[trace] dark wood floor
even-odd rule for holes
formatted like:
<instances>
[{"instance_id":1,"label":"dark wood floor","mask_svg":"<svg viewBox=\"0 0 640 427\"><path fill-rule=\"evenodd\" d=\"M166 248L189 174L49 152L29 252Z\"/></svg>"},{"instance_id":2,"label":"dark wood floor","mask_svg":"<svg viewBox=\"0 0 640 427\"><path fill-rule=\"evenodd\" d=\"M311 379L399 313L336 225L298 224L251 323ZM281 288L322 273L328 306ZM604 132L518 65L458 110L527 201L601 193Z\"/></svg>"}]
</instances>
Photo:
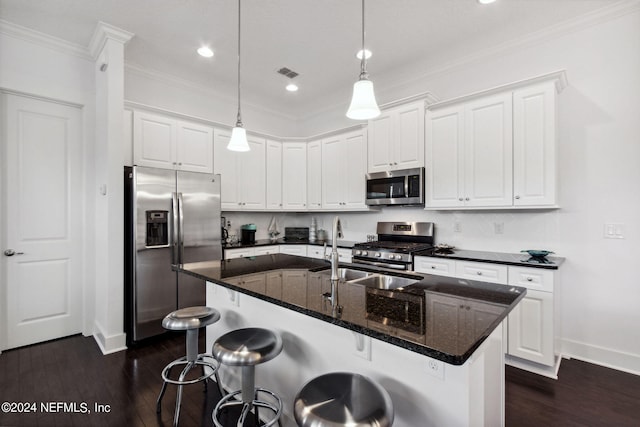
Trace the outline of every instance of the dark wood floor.
<instances>
[{"instance_id":1,"label":"dark wood floor","mask_svg":"<svg viewBox=\"0 0 640 427\"><path fill-rule=\"evenodd\" d=\"M33 403L37 404L37 412L17 414L0 412L0 426L171 426L175 401L175 386L170 386L163 400L162 413L157 416L155 402L162 383L158 374L169 361L184 355L184 335L178 334L125 352L102 356L93 339L76 336L4 352L0 357L0 401ZM562 362L559 381L555 381L509 367L506 374L506 423L508 427L549 426L617 426L640 426L640 377L574 360ZM219 397L215 386L210 386L206 394L200 385L185 386L180 422L180 426L212 426L210 415L216 401ZM40 405L47 402L77 403L77 411L83 411L82 402L86 403L91 413L42 413ZM109 406L109 413L95 413L95 403Z\"/></svg>"}]
</instances>

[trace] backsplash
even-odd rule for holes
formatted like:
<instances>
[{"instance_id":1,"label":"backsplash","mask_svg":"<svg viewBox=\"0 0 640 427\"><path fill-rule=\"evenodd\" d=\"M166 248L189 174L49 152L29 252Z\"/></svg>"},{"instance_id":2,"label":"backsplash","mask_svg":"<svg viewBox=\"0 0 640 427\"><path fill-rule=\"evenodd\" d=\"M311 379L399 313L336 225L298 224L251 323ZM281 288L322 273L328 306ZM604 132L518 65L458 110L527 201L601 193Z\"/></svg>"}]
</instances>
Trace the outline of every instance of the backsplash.
<instances>
[{"instance_id":1,"label":"backsplash","mask_svg":"<svg viewBox=\"0 0 640 427\"><path fill-rule=\"evenodd\" d=\"M558 252L559 210L539 211L426 211L421 208L409 207L390 207L370 212L303 213L287 212L222 212L224 216L233 223L228 232L239 236L240 225L253 222L257 226L256 239L265 239L269 238L267 230L272 218L276 218L281 238L284 234L284 227L310 227L312 216L317 219L318 229L325 229L330 237L333 218L337 214L341 219L345 241L367 241L367 234L375 234L377 221L426 221L435 223L435 243L445 243L469 250L481 250L501 252L518 252L524 249L544 249Z\"/></svg>"}]
</instances>

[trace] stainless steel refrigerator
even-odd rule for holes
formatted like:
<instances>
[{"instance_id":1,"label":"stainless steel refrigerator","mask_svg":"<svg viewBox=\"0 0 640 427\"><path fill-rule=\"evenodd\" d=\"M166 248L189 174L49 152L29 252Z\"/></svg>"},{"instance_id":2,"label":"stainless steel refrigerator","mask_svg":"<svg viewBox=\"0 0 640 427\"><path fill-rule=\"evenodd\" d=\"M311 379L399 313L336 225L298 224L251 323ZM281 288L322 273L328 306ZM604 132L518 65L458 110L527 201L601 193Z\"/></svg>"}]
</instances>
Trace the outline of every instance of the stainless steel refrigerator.
<instances>
[{"instance_id":1,"label":"stainless steel refrigerator","mask_svg":"<svg viewBox=\"0 0 640 427\"><path fill-rule=\"evenodd\" d=\"M125 329L129 345L164 332L161 323L165 315L179 308L197 305L205 305L205 281L174 271L174 267L190 263L222 259L220 216L220 175L186 172L134 166L125 168L124 174L125 190Z\"/></svg>"}]
</instances>

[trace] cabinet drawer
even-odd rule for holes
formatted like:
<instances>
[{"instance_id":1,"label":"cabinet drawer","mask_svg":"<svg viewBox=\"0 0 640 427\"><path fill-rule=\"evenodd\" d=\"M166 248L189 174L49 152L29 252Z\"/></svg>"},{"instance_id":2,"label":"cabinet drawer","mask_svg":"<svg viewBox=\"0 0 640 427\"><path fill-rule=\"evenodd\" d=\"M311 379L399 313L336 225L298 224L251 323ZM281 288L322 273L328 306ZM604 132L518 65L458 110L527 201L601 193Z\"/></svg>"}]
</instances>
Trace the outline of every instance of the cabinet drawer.
<instances>
[{"instance_id":1,"label":"cabinet drawer","mask_svg":"<svg viewBox=\"0 0 640 427\"><path fill-rule=\"evenodd\" d=\"M507 284L508 280L508 271L507 266L487 263L470 262L462 261L456 261L456 277L473 280L503 284Z\"/></svg>"},{"instance_id":2,"label":"cabinet drawer","mask_svg":"<svg viewBox=\"0 0 640 427\"><path fill-rule=\"evenodd\" d=\"M324 259L325 249L323 246L312 245L308 245L307 248L307 256L313 258L320 259ZM326 253L329 254L331 250L332 249L328 248L327 249Z\"/></svg>"},{"instance_id":3,"label":"cabinet drawer","mask_svg":"<svg viewBox=\"0 0 640 427\"><path fill-rule=\"evenodd\" d=\"M451 260L432 257L415 257L414 262L414 270L418 272L437 275L448 276L455 276L455 261Z\"/></svg>"},{"instance_id":4,"label":"cabinet drawer","mask_svg":"<svg viewBox=\"0 0 640 427\"><path fill-rule=\"evenodd\" d=\"M344 262L351 263L352 261L352 252L350 249L342 248L338 248L338 252L339 260L340 262Z\"/></svg>"},{"instance_id":5,"label":"cabinet drawer","mask_svg":"<svg viewBox=\"0 0 640 427\"><path fill-rule=\"evenodd\" d=\"M302 256L307 256L307 245L288 244L290 245L280 245L280 253Z\"/></svg>"},{"instance_id":6,"label":"cabinet drawer","mask_svg":"<svg viewBox=\"0 0 640 427\"><path fill-rule=\"evenodd\" d=\"M229 259L241 258L246 257L254 256L254 248L242 248L238 249L232 249L224 250L224 258L228 260Z\"/></svg>"},{"instance_id":7,"label":"cabinet drawer","mask_svg":"<svg viewBox=\"0 0 640 427\"><path fill-rule=\"evenodd\" d=\"M553 292L553 272L549 270L523 267L510 267L508 269L508 283L512 285L524 287L528 289L537 290L548 292Z\"/></svg>"},{"instance_id":8,"label":"cabinet drawer","mask_svg":"<svg viewBox=\"0 0 640 427\"><path fill-rule=\"evenodd\" d=\"M280 250L279 245L271 245L269 246L263 246L254 248L255 254L257 256L262 255L266 255L271 254L280 253Z\"/></svg>"}]
</instances>

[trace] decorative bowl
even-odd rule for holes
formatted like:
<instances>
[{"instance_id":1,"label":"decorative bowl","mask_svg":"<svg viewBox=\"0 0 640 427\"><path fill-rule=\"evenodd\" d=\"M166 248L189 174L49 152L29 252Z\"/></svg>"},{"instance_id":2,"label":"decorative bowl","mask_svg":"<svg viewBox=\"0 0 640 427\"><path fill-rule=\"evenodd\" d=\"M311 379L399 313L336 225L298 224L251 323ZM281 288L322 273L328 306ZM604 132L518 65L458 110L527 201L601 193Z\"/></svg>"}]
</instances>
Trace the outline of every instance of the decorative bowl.
<instances>
[{"instance_id":1,"label":"decorative bowl","mask_svg":"<svg viewBox=\"0 0 640 427\"><path fill-rule=\"evenodd\" d=\"M544 250L521 250L521 252L528 253L531 257L535 257L539 258L544 257L550 254L552 254L555 252Z\"/></svg>"}]
</instances>

